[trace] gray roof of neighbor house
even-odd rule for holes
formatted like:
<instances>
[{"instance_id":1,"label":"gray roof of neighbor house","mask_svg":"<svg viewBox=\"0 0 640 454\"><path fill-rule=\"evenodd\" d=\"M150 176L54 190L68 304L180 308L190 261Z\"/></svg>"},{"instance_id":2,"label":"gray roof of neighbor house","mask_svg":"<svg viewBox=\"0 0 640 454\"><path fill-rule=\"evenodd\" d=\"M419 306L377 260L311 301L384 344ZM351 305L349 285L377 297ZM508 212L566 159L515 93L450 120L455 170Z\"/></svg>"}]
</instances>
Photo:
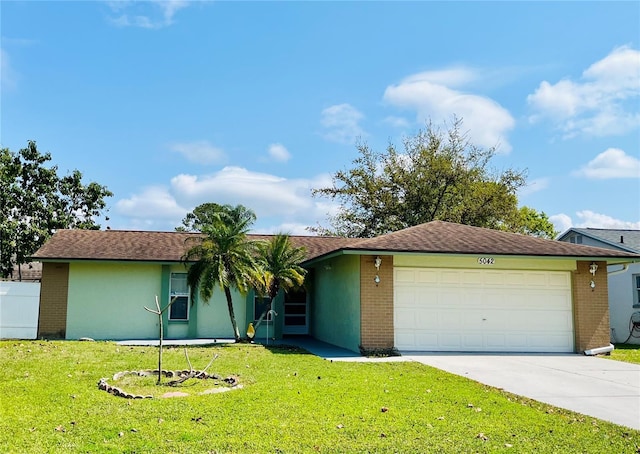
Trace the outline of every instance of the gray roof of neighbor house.
<instances>
[{"instance_id":1,"label":"gray roof of neighbor house","mask_svg":"<svg viewBox=\"0 0 640 454\"><path fill-rule=\"evenodd\" d=\"M571 228L558 237L560 240L573 232L598 240L618 249L633 252L640 253L640 230L622 229L579 228Z\"/></svg>"},{"instance_id":2,"label":"gray roof of neighbor house","mask_svg":"<svg viewBox=\"0 0 640 454\"><path fill-rule=\"evenodd\" d=\"M640 259L640 254L586 246L440 221L433 221L370 239L292 235L291 240L297 246L304 246L307 251L307 262L335 253L420 253L443 254L482 254L563 257L614 259ZM201 234L196 233L174 232L71 230L59 230L32 256L34 260L49 261L94 260L180 262L184 253ZM248 235L253 240L268 239L271 235Z\"/></svg>"},{"instance_id":3,"label":"gray roof of neighbor house","mask_svg":"<svg viewBox=\"0 0 640 454\"><path fill-rule=\"evenodd\" d=\"M40 281L42 277L42 263L38 262L28 262L19 266L14 264L11 275L7 278L0 278L0 280L8 281L12 281L35 282Z\"/></svg>"}]
</instances>

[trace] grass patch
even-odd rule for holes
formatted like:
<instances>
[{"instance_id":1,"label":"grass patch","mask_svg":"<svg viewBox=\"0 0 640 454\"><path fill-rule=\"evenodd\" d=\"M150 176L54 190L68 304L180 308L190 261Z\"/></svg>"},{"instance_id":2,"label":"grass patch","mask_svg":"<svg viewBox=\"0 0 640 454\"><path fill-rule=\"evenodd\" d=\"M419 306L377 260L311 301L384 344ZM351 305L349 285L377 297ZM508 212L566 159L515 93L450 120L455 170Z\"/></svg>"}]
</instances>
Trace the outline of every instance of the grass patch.
<instances>
[{"instance_id":1,"label":"grass patch","mask_svg":"<svg viewBox=\"0 0 640 454\"><path fill-rule=\"evenodd\" d=\"M640 364L640 345L632 344L616 344L614 349L608 357L609 358L615 360L633 363Z\"/></svg>"},{"instance_id":2,"label":"grass patch","mask_svg":"<svg viewBox=\"0 0 640 454\"><path fill-rule=\"evenodd\" d=\"M208 370L223 377L235 376L245 388L225 393L165 399L127 400L97 390L97 380L123 370L154 369L157 349L150 347L125 347L107 342L84 343L67 341L0 341L0 362L4 367L0 388L0 452L17 453L66 452L219 452L247 453L266 452L336 452L636 452L640 446L640 432L520 397L414 362L373 363L329 362L294 348L241 345L189 347L189 356L195 368L207 363L215 352L220 356ZM166 348L163 365L170 370L184 368L183 349Z\"/></svg>"}]
</instances>

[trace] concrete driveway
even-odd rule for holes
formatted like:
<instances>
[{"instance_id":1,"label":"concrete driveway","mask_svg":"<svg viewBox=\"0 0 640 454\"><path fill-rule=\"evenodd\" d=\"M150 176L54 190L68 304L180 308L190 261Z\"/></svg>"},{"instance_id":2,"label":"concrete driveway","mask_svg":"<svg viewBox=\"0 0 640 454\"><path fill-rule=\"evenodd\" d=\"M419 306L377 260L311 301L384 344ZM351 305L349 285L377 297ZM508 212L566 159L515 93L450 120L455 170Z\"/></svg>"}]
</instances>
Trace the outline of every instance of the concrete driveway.
<instances>
[{"instance_id":1,"label":"concrete driveway","mask_svg":"<svg viewBox=\"0 0 640 454\"><path fill-rule=\"evenodd\" d=\"M625 426L640 430L640 365L596 357L591 357L575 354L502 354L426 353L406 352L401 355L406 358L453 373L519 395Z\"/></svg>"}]
</instances>

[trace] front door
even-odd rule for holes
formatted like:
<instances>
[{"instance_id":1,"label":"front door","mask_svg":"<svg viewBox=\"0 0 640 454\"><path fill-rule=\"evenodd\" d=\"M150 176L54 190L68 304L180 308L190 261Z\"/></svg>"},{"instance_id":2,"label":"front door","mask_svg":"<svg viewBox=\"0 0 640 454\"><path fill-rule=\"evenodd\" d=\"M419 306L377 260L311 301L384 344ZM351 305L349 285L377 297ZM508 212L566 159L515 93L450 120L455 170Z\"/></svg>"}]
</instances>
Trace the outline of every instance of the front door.
<instances>
[{"instance_id":1,"label":"front door","mask_svg":"<svg viewBox=\"0 0 640 454\"><path fill-rule=\"evenodd\" d=\"M308 334L308 305L306 292L303 288L302 290L290 291L285 294L284 305L284 321L283 334Z\"/></svg>"}]
</instances>

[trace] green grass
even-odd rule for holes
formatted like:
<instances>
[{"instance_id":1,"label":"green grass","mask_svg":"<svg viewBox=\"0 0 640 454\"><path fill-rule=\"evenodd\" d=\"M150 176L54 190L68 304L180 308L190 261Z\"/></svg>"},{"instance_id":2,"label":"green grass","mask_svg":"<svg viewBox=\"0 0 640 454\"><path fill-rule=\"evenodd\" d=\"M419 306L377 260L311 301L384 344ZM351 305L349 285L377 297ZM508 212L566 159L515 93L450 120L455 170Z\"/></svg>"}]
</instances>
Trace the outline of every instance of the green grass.
<instances>
[{"instance_id":1,"label":"green grass","mask_svg":"<svg viewBox=\"0 0 640 454\"><path fill-rule=\"evenodd\" d=\"M124 370L154 369L157 349L149 347L124 347L111 343L1 341L0 363L3 367L0 383L0 452L18 453L71 452L263 453L332 452L541 452L632 453L640 449L640 432L522 398L414 362L350 363L325 361L298 349L240 345L189 348L189 355L195 368L205 367L214 352L220 355L208 371L223 376L236 375L245 388L225 393L163 399L129 400L113 396L97 389L98 380ZM166 349L163 361L166 369L181 369L186 366L182 349Z\"/></svg>"},{"instance_id":2,"label":"green grass","mask_svg":"<svg viewBox=\"0 0 640 454\"><path fill-rule=\"evenodd\" d=\"M628 362L638 364L640 364L640 345L632 344L616 344L614 349L608 357L609 358L615 360Z\"/></svg>"}]
</instances>

